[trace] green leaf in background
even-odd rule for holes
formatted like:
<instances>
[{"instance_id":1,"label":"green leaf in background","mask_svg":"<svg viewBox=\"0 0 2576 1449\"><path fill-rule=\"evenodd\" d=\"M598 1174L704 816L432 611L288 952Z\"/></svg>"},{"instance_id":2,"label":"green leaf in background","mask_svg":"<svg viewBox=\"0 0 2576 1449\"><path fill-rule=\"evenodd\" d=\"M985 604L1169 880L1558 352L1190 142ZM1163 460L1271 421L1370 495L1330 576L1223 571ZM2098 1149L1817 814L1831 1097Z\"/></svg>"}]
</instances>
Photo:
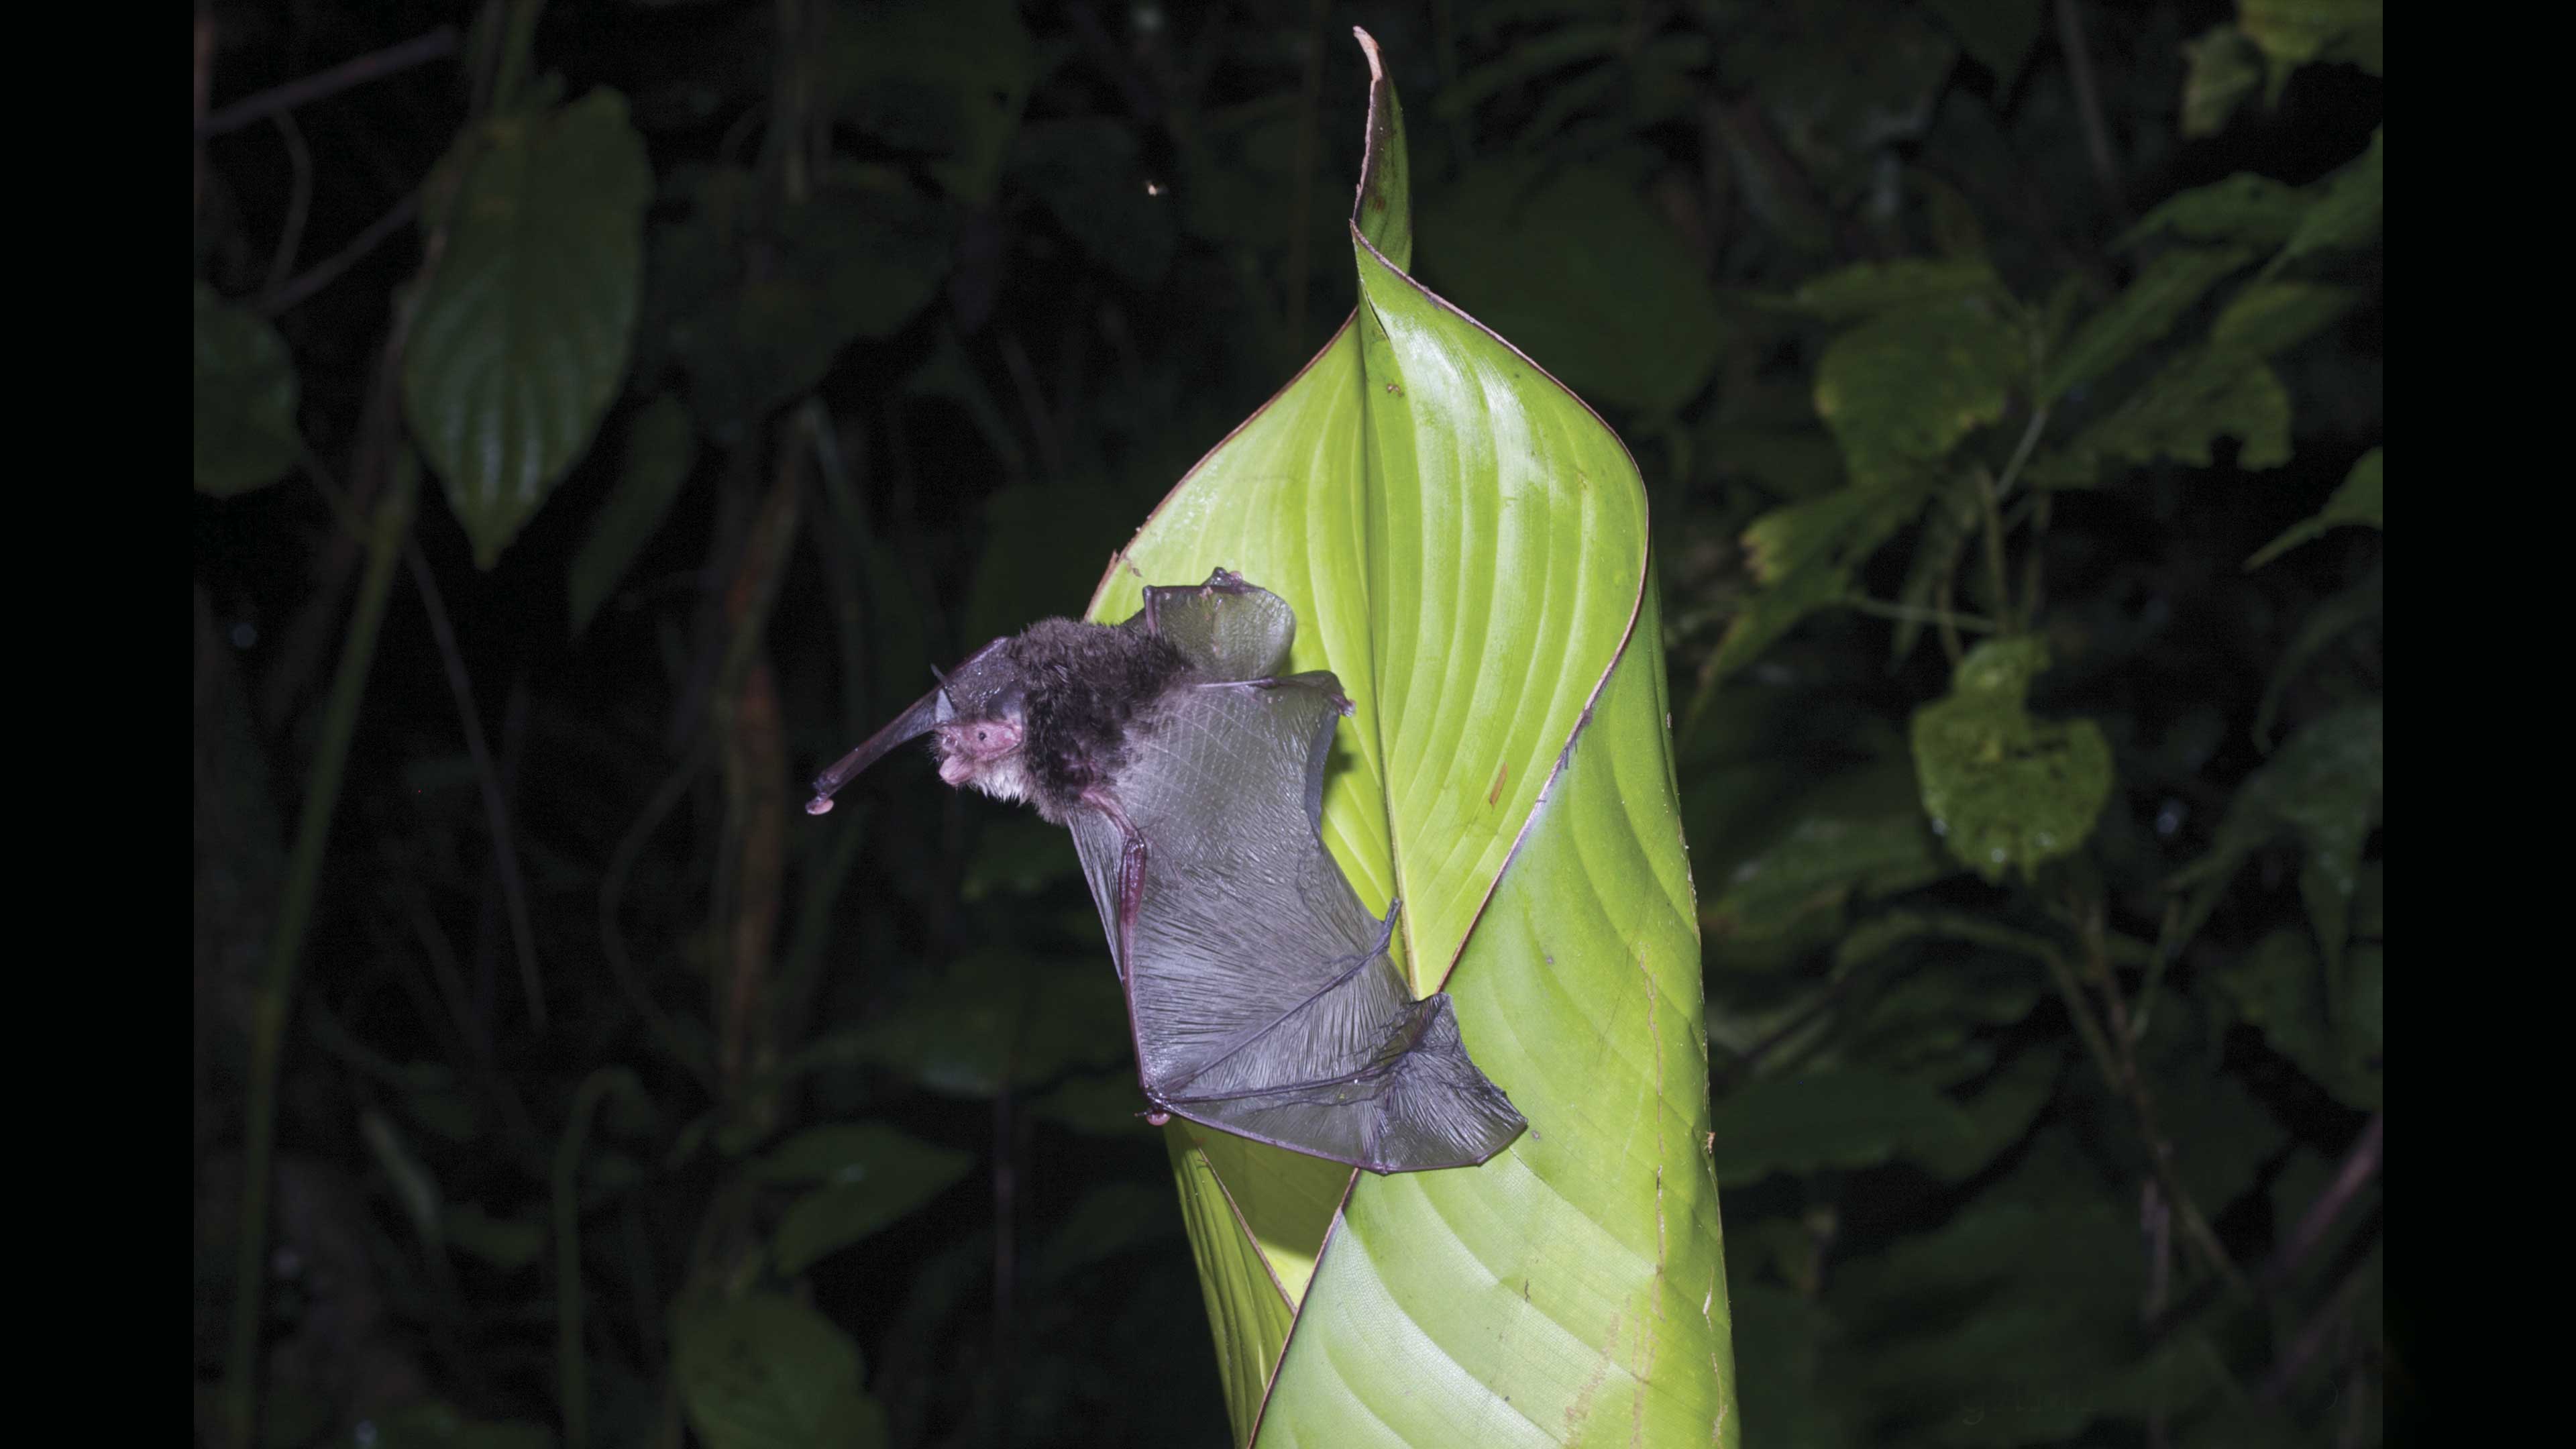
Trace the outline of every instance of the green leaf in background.
<instances>
[{"instance_id":1,"label":"green leaf in background","mask_svg":"<svg viewBox=\"0 0 2576 1449\"><path fill-rule=\"evenodd\" d=\"M2314 203L2305 191L2268 177L2242 171L2221 180L2175 194L2159 204L2113 244L2122 251L2154 236L2167 234L2195 242L2234 242L2259 247L2279 247L2295 234Z\"/></svg>"},{"instance_id":2,"label":"green leaf in background","mask_svg":"<svg viewBox=\"0 0 2576 1449\"><path fill-rule=\"evenodd\" d=\"M2197 140L2219 134L2242 101L2263 81L2263 54L2236 25L2221 23L2185 45L2186 73L2180 104L2182 137Z\"/></svg>"},{"instance_id":3,"label":"green leaf in background","mask_svg":"<svg viewBox=\"0 0 2576 1449\"><path fill-rule=\"evenodd\" d=\"M2361 246L2379 235L2384 213L2383 186L2384 128L2375 128L2365 153L2311 188L2316 200L2266 271L2275 271L2306 255Z\"/></svg>"},{"instance_id":4,"label":"green leaf in background","mask_svg":"<svg viewBox=\"0 0 2576 1449\"><path fill-rule=\"evenodd\" d=\"M2219 282L2251 261L2255 253L2247 247L2196 248L2183 246L2157 255L2116 299L2085 322L2049 363L2038 387L2037 400L2043 405L2098 377L2169 332L2179 317Z\"/></svg>"},{"instance_id":5,"label":"green leaf in background","mask_svg":"<svg viewBox=\"0 0 2576 1449\"><path fill-rule=\"evenodd\" d=\"M1735 613L1705 671L1702 695L1762 653L1808 615L1843 602L1851 594L1857 571L1878 548L1922 511L1925 491L1901 484L1893 487L1847 487L1767 513L1755 520L1742 537L1750 570L1762 587Z\"/></svg>"},{"instance_id":6,"label":"green leaf in background","mask_svg":"<svg viewBox=\"0 0 2576 1449\"><path fill-rule=\"evenodd\" d=\"M1993 73L2000 88L2009 92L2041 30L2043 0L1929 0L1928 8L1948 27L1968 55Z\"/></svg>"},{"instance_id":7,"label":"green leaf in background","mask_svg":"<svg viewBox=\"0 0 2576 1449\"><path fill-rule=\"evenodd\" d=\"M2238 27L2273 64L2277 75L2310 63L2346 61L2375 76L2383 73L2383 0L2238 0Z\"/></svg>"},{"instance_id":8,"label":"green leaf in background","mask_svg":"<svg viewBox=\"0 0 2576 1449\"><path fill-rule=\"evenodd\" d=\"M822 1125L801 1131L755 1163L751 1176L769 1182L821 1184L790 1203L772 1237L772 1250L779 1274L792 1278L825 1256L857 1242L926 1203L961 1179L975 1160L968 1153L919 1141L882 1122L853 1122Z\"/></svg>"},{"instance_id":9,"label":"green leaf in background","mask_svg":"<svg viewBox=\"0 0 2576 1449\"><path fill-rule=\"evenodd\" d=\"M2246 561L2244 568L2251 572L2291 549L2312 541L2338 526L2357 525L2383 529L2383 448L2373 447L2355 465L2318 514L2289 528Z\"/></svg>"},{"instance_id":10,"label":"green leaf in background","mask_svg":"<svg viewBox=\"0 0 2576 1449\"><path fill-rule=\"evenodd\" d=\"M1901 307L1880 314L1833 339L1817 366L1814 406L1841 444L1854 486L1865 489L1902 483L1944 457L1973 430L2000 419L2029 362L2021 333L1991 298L1967 297Z\"/></svg>"},{"instance_id":11,"label":"green leaf in background","mask_svg":"<svg viewBox=\"0 0 2576 1449\"><path fill-rule=\"evenodd\" d=\"M2073 853L2091 833L2112 789L2111 754L2100 728L2090 721L2048 722L2033 718L2025 707L2030 682L2047 666L2046 645L2035 637L1981 642L1958 666L1950 695L1915 711L1912 738L1925 812L1953 854L1990 881L2000 882L2010 866L2029 874L2045 861Z\"/></svg>"},{"instance_id":12,"label":"green leaf in background","mask_svg":"<svg viewBox=\"0 0 2576 1449\"><path fill-rule=\"evenodd\" d=\"M818 68L825 93L822 99L853 126L900 152L927 158L926 171L953 195L978 203L992 200L1004 159L1037 73L1036 47L1012 0L875 0L830 7Z\"/></svg>"},{"instance_id":13,"label":"green leaf in background","mask_svg":"<svg viewBox=\"0 0 2576 1449\"><path fill-rule=\"evenodd\" d=\"M2341 319L2361 302L2361 295L2351 288L2297 281L2273 281L2250 285L2233 296L2212 325L2210 337L2214 346L2251 356L2267 358L2294 346Z\"/></svg>"},{"instance_id":14,"label":"green leaf in background","mask_svg":"<svg viewBox=\"0 0 2576 1449\"><path fill-rule=\"evenodd\" d=\"M2384 790L2384 709L2375 703L2349 706L2314 720L2290 737L2272 761L2242 784L2221 822L2209 853L2173 877L2173 888L2189 890L2176 939L2188 940L2207 919L2230 880L2259 851L2285 836L2296 837L2307 855L2299 882L2318 940L2330 963L2338 966L2361 876L2361 855L2381 809Z\"/></svg>"},{"instance_id":15,"label":"green leaf in background","mask_svg":"<svg viewBox=\"0 0 2576 1449\"><path fill-rule=\"evenodd\" d=\"M298 376L283 338L263 315L225 301L202 280L194 284L193 476L196 490L215 496L230 496L272 484L294 464L301 446L297 430Z\"/></svg>"},{"instance_id":16,"label":"green leaf in background","mask_svg":"<svg viewBox=\"0 0 2576 1449\"><path fill-rule=\"evenodd\" d=\"M1046 1083L1067 1069L1112 1061L1127 1051L1128 1028L1115 973L1094 961L1038 960L997 947L960 957L938 980L918 985L895 1010L859 1029L857 1051L860 1058L897 1071L934 1093L971 1098L991 1098L1005 1085L1030 1086Z\"/></svg>"},{"instance_id":17,"label":"green leaf in background","mask_svg":"<svg viewBox=\"0 0 2576 1449\"><path fill-rule=\"evenodd\" d=\"M756 1293L728 1303L706 1304L683 1310L674 1331L674 1361L680 1395L692 1428L709 1449L877 1449L888 1441L884 1411L864 1392L860 1350L850 1338L823 1316L777 1293Z\"/></svg>"},{"instance_id":18,"label":"green leaf in background","mask_svg":"<svg viewBox=\"0 0 2576 1449\"><path fill-rule=\"evenodd\" d=\"M2373 1111L2383 1106L2381 948L2375 944L2356 948L2341 993L2345 999L2341 1022L2331 1005L2334 991L2330 969L2295 929L2276 931L2236 958L2217 979L2217 988L2241 1020L2259 1029L2269 1045L2347 1106Z\"/></svg>"},{"instance_id":19,"label":"green leaf in background","mask_svg":"<svg viewBox=\"0 0 2576 1449\"><path fill-rule=\"evenodd\" d=\"M2103 482L2106 466L2170 460L2198 467L2211 466L2215 441L2224 436L2240 440L2236 466L2251 471L2278 467L2290 459L2290 400L2276 372L2262 361L2229 347L2203 346L2180 354L2106 416L2085 427L2064 450L2036 461L2026 475L2034 485L2045 487L2091 487Z\"/></svg>"},{"instance_id":20,"label":"green leaf in background","mask_svg":"<svg viewBox=\"0 0 2576 1449\"><path fill-rule=\"evenodd\" d=\"M1713 1109L1710 1154L1721 1185L1743 1186L1777 1171L1803 1172L1877 1165L1912 1147L1935 1154L1956 1155L1972 1133L1968 1115L1937 1090L1871 1068L1849 1066L1758 1080L1719 1099Z\"/></svg>"},{"instance_id":21,"label":"green leaf in background","mask_svg":"<svg viewBox=\"0 0 2576 1449\"><path fill-rule=\"evenodd\" d=\"M1299 623L1290 669L1332 668L1355 705L1323 802L1325 843L1373 910L1401 894L1403 958L1418 988L1449 990L1468 1049L1532 1122L1522 1140L1481 1168L1375 1177L1174 1124L1167 1131L1238 1437L1267 1444L1733 1443L1737 1432L1713 1176L1700 1144L1708 1114L1698 952L1672 782L1642 488L1632 462L1600 421L1497 338L1417 287L1379 246L1409 233L1403 195L1377 183L1404 142L1391 85L1372 86L1371 148L1352 225L1360 309L1301 375L1185 478L1115 562L1088 612L1111 621L1134 612L1141 587L1232 568L1290 602Z\"/></svg>"},{"instance_id":22,"label":"green leaf in background","mask_svg":"<svg viewBox=\"0 0 2576 1449\"><path fill-rule=\"evenodd\" d=\"M1652 414L1676 409L1706 384L1728 333L1703 268L1665 218L1651 209L1636 186L1623 183L1598 162L1551 171L1501 159L1481 163L1423 208L1421 242L1438 283L1581 397Z\"/></svg>"},{"instance_id":23,"label":"green leaf in background","mask_svg":"<svg viewBox=\"0 0 2576 1449\"><path fill-rule=\"evenodd\" d=\"M1831 272L1802 284L1785 306L1828 323L1847 324L1915 306L1983 299L1999 301L2008 296L1990 264L1981 260L1902 259L1883 263L1860 263Z\"/></svg>"},{"instance_id":24,"label":"green leaf in background","mask_svg":"<svg viewBox=\"0 0 2576 1449\"><path fill-rule=\"evenodd\" d=\"M696 438L686 408L670 396L660 396L643 406L628 426L622 472L613 492L593 517L591 529L569 567L567 585L571 634L578 636L613 592L644 547L660 529L688 476L695 458Z\"/></svg>"},{"instance_id":25,"label":"green leaf in background","mask_svg":"<svg viewBox=\"0 0 2576 1449\"><path fill-rule=\"evenodd\" d=\"M408 424L474 546L477 565L488 569L584 450L626 372L642 281L642 217L653 188L641 141L629 125L623 97L603 87L551 114L513 114L490 121L453 203L444 255L418 308L404 360L403 393Z\"/></svg>"},{"instance_id":26,"label":"green leaf in background","mask_svg":"<svg viewBox=\"0 0 2576 1449\"><path fill-rule=\"evenodd\" d=\"M557 1441L553 1432L543 1425L519 1421L487 1421L474 1419L442 1400L409 1405L370 1420L373 1428L372 1449L553 1449Z\"/></svg>"},{"instance_id":27,"label":"green leaf in background","mask_svg":"<svg viewBox=\"0 0 2576 1449\"><path fill-rule=\"evenodd\" d=\"M1776 842L1738 865L1728 877L1720 894L1703 911L1702 924L1721 938L1759 937L1781 933L1818 908L1838 908L1855 894L1866 896L1888 894L1926 884L1956 870L1917 809L1862 820L1819 815L1800 818Z\"/></svg>"},{"instance_id":28,"label":"green leaf in background","mask_svg":"<svg viewBox=\"0 0 2576 1449\"><path fill-rule=\"evenodd\" d=\"M847 166L828 172L812 196L769 217L760 180L748 168L728 167L682 172L668 188L689 203L685 219L654 228L649 354L675 360L688 377L693 408L709 432L727 431L817 384L841 350L857 340L888 338L912 320L936 295L950 268L956 220L952 207L918 191L899 173L884 166ZM754 241L761 256L757 267L744 260Z\"/></svg>"}]
</instances>

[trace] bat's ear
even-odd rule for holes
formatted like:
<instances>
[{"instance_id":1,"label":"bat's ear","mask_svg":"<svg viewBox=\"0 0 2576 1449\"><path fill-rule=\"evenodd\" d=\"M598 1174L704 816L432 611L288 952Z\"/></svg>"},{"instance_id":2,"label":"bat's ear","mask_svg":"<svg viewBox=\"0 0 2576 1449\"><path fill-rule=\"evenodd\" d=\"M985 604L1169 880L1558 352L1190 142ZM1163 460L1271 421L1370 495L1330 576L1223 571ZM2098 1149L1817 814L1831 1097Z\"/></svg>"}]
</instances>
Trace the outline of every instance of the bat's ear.
<instances>
[{"instance_id":1,"label":"bat's ear","mask_svg":"<svg viewBox=\"0 0 2576 1449\"><path fill-rule=\"evenodd\" d=\"M956 709L944 687L930 692L816 778L813 784L815 795L806 808L810 814L823 814L831 808L831 796L866 768L897 747L929 732L954 717Z\"/></svg>"}]
</instances>

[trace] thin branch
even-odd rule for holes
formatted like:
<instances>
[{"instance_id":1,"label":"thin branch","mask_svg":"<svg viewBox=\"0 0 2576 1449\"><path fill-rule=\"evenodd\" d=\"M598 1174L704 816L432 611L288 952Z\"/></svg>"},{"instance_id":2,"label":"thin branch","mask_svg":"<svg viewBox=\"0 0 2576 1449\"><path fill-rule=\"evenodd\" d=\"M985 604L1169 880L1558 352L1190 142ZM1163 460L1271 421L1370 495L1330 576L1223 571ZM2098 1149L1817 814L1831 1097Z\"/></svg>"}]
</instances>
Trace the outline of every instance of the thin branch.
<instances>
[{"instance_id":1,"label":"thin branch","mask_svg":"<svg viewBox=\"0 0 2576 1449\"><path fill-rule=\"evenodd\" d=\"M2286 1399L2305 1369L2323 1349L2327 1339L2354 1307L2354 1302L2369 1279L2370 1262L2366 1258L2355 1261L2328 1297L2308 1319L2255 1394L2258 1402L2276 1404Z\"/></svg>"},{"instance_id":2,"label":"thin branch","mask_svg":"<svg viewBox=\"0 0 2576 1449\"><path fill-rule=\"evenodd\" d=\"M2129 211L2110 143L2099 93L2075 0L2056 0L2055 7L2060 36L2094 173L2115 215L2125 221Z\"/></svg>"},{"instance_id":3,"label":"thin branch","mask_svg":"<svg viewBox=\"0 0 2576 1449\"><path fill-rule=\"evenodd\" d=\"M331 284L384 240L410 224L418 214L420 202L417 190L405 194L390 210L339 251L284 286L273 289L260 308L271 317L282 315Z\"/></svg>"},{"instance_id":4,"label":"thin branch","mask_svg":"<svg viewBox=\"0 0 2576 1449\"><path fill-rule=\"evenodd\" d=\"M1028 419L1033 439L1051 480L1064 480L1068 471L1067 459L1030 358L1015 332L1004 330L998 346Z\"/></svg>"},{"instance_id":5,"label":"thin branch","mask_svg":"<svg viewBox=\"0 0 2576 1449\"><path fill-rule=\"evenodd\" d=\"M360 56L320 72L264 91L212 113L194 125L198 139L224 134L263 119L449 55L457 49L458 35L453 26L441 26L416 38Z\"/></svg>"},{"instance_id":6,"label":"thin branch","mask_svg":"<svg viewBox=\"0 0 2576 1449\"><path fill-rule=\"evenodd\" d=\"M206 167L204 139L211 85L211 68L216 46L216 21L210 5L202 4L195 17L193 33L193 122L195 129L193 152L192 216L201 209Z\"/></svg>"},{"instance_id":7,"label":"thin branch","mask_svg":"<svg viewBox=\"0 0 2576 1449\"><path fill-rule=\"evenodd\" d=\"M716 1078L709 1064L654 1001L634 969L618 917L627 877L651 834L685 794L707 754L701 742L666 776L611 852L601 883L599 911L603 954L620 989L673 1059L698 1079L712 1097L717 1091Z\"/></svg>"},{"instance_id":8,"label":"thin branch","mask_svg":"<svg viewBox=\"0 0 2576 1449\"><path fill-rule=\"evenodd\" d=\"M2374 1114L2327 1186L2312 1203L2258 1277L2257 1283L2267 1291L2283 1283L2381 1168L2384 1113Z\"/></svg>"},{"instance_id":9,"label":"thin branch","mask_svg":"<svg viewBox=\"0 0 2576 1449\"><path fill-rule=\"evenodd\" d=\"M470 679L438 587L416 541L406 540L405 559L414 579L456 703L494 845L495 861L533 1030L542 1035L546 1031L547 1015L523 873L519 864L499 775L480 719Z\"/></svg>"},{"instance_id":10,"label":"thin branch","mask_svg":"<svg viewBox=\"0 0 2576 1449\"><path fill-rule=\"evenodd\" d=\"M307 223L313 192L313 166L311 153L291 115L280 112L275 121L290 161L292 185L286 218L260 295L274 295L285 283L293 269Z\"/></svg>"},{"instance_id":11,"label":"thin branch","mask_svg":"<svg viewBox=\"0 0 2576 1449\"><path fill-rule=\"evenodd\" d=\"M2101 903L2076 913L2086 950L2088 971L2104 1000L2109 1041L2119 1073L2112 1084L2129 1098L2148 1148L2150 1159L2186 1237L2228 1289L2250 1294L2250 1286L2229 1256L2176 1170L2171 1140L2162 1130L2134 1050L2135 1035L2128 1018L2126 1003L2110 965Z\"/></svg>"},{"instance_id":12,"label":"thin branch","mask_svg":"<svg viewBox=\"0 0 2576 1449\"><path fill-rule=\"evenodd\" d=\"M1998 505L1997 489L1992 477L1980 463L1973 470L1984 528L1987 560L1994 597L1992 603L1994 615L2003 624L1999 632L2008 635L2019 632L2014 621L2009 589L2004 530Z\"/></svg>"},{"instance_id":13,"label":"thin branch","mask_svg":"<svg viewBox=\"0 0 2576 1449\"><path fill-rule=\"evenodd\" d=\"M247 1449L256 1439L268 1219L284 1042L300 966L315 907L324 856L392 579L411 520L414 475L397 468L394 482L376 506L366 550L366 564L322 719L321 736L312 763L269 958L254 999L241 1218L224 1401L225 1441L235 1449ZM386 376L400 353L400 328L387 349Z\"/></svg>"}]
</instances>

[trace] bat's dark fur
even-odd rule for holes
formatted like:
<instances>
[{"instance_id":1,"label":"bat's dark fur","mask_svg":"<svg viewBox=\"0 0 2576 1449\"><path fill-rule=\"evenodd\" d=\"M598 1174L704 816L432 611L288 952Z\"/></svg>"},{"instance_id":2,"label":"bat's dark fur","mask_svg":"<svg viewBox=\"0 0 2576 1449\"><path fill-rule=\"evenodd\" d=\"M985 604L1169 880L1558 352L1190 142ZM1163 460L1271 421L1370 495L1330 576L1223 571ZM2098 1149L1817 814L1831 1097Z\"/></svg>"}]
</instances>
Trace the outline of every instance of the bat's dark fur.
<instances>
[{"instance_id":1,"label":"bat's dark fur","mask_svg":"<svg viewBox=\"0 0 2576 1449\"><path fill-rule=\"evenodd\" d=\"M1031 802L1050 823L1062 823L1086 790L1110 780L1126 762L1130 731L1163 691L1190 671L1179 650L1160 638L1108 626L1049 618L1009 642L1004 650L1023 692L1023 717Z\"/></svg>"},{"instance_id":2,"label":"bat's dark fur","mask_svg":"<svg viewBox=\"0 0 2576 1449\"><path fill-rule=\"evenodd\" d=\"M1035 806L1043 818L1070 828L1125 988L1150 1121L1177 1114L1220 1130L1385 1173L1473 1165L1504 1149L1527 1124L1468 1057L1446 994L1416 999L1391 959L1395 915L1371 916L1323 846L1318 829L1323 772L1337 723L1351 708L1331 673L1283 674L1296 622L1284 601L1221 569L1200 586L1147 588L1143 610L1118 627L1052 619L986 647L816 781L815 813L829 808L831 792L903 740L931 734L942 780Z\"/></svg>"}]
</instances>

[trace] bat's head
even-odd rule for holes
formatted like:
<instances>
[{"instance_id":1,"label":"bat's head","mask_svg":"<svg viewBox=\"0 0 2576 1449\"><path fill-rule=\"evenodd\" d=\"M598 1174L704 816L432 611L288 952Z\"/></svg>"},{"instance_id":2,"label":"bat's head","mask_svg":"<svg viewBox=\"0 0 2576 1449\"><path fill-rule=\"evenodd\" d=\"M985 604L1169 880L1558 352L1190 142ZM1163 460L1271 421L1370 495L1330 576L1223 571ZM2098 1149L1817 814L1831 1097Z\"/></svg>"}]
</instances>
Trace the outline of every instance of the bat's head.
<instances>
[{"instance_id":1,"label":"bat's head","mask_svg":"<svg viewBox=\"0 0 2576 1449\"><path fill-rule=\"evenodd\" d=\"M932 733L941 780L954 787L972 787L1005 800L1018 801L1027 798L1027 776L1022 764L1022 746L1026 731L1026 695L1021 672L1006 639L979 651L940 681Z\"/></svg>"},{"instance_id":2,"label":"bat's head","mask_svg":"<svg viewBox=\"0 0 2576 1449\"><path fill-rule=\"evenodd\" d=\"M1025 734L1025 696L1017 669L1004 646L1010 641L998 640L970 657L930 692L816 779L808 813L821 814L831 809L831 796L857 774L902 744L925 735L932 735L942 780L953 786L970 786L1011 801L1027 798L1028 784L1020 750Z\"/></svg>"}]
</instances>

